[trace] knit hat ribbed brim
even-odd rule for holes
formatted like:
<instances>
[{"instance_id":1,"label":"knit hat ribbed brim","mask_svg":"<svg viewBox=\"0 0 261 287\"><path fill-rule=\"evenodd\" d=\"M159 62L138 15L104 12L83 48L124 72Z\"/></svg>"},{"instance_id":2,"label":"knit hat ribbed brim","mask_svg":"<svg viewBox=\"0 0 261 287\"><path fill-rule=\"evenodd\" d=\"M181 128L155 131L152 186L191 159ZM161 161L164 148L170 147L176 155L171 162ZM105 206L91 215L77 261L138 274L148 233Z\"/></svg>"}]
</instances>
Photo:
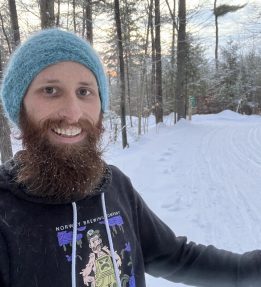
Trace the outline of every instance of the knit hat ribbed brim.
<instances>
[{"instance_id":1,"label":"knit hat ribbed brim","mask_svg":"<svg viewBox=\"0 0 261 287\"><path fill-rule=\"evenodd\" d=\"M28 40L18 47L11 57L4 74L1 89L1 95L4 109L9 119L17 125L19 126L19 115L22 102L28 88L33 79L44 69L49 66L56 63L66 61L73 61L81 64L90 69L95 76L97 81L101 101L102 111L105 112L107 108L108 100L108 86L105 72L101 61L98 55L89 43L71 32L63 31L56 28L39 31L27 39Z\"/></svg>"}]
</instances>

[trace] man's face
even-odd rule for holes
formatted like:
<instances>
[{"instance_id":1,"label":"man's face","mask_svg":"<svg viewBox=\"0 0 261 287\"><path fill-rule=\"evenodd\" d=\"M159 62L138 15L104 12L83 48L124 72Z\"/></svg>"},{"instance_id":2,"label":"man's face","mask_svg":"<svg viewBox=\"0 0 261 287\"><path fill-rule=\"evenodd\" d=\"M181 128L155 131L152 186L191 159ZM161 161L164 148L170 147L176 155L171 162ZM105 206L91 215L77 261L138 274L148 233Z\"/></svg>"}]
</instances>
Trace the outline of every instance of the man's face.
<instances>
[{"instance_id":1,"label":"man's face","mask_svg":"<svg viewBox=\"0 0 261 287\"><path fill-rule=\"evenodd\" d=\"M92 72L82 65L74 62L61 62L50 66L40 72L32 82L28 89L24 99L24 106L27 116L34 122L39 125L48 120L60 120L60 125L51 126L47 132L48 141L53 144L73 144L81 142L87 135L77 123L81 120L87 119L95 125L98 123L101 110L101 106L97 82L95 77Z\"/></svg>"}]
</instances>

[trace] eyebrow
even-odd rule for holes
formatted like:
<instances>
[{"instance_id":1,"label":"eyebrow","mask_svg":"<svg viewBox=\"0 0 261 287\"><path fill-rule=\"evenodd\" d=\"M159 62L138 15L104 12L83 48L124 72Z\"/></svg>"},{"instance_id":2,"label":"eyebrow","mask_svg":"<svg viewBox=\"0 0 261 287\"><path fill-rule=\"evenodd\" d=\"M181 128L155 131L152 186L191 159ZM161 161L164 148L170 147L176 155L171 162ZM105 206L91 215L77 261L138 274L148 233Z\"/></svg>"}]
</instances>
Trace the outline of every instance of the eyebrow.
<instances>
[{"instance_id":1,"label":"eyebrow","mask_svg":"<svg viewBox=\"0 0 261 287\"><path fill-rule=\"evenodd\" d=\"M60 80L56 79L46 79L42 81L45 83L60 83ZM80 81L82 82L78 82L78 84L86 86L89 86L94 85L90 82L86 82Z\"/></svg>"},{"instance_id":2,"label":"eyebrow","mask_svg":"<svg viewBox=\"0 0 261 287\"><path fill-rule=\"evenodd\" d=\"M90 86L94 84L91 82L79 82L78 84L86 86Z\"/></svg>"},{"instance_id":3,"label":"eyebrow","mask_svg":"<svg viewBox=\"0 0 261 287\"><path fill-rule=\"evenodd\" d=\"M44 79L40 82L47 83L58 83L61 81L54 79Z\"/></svg>"}]
</instances>

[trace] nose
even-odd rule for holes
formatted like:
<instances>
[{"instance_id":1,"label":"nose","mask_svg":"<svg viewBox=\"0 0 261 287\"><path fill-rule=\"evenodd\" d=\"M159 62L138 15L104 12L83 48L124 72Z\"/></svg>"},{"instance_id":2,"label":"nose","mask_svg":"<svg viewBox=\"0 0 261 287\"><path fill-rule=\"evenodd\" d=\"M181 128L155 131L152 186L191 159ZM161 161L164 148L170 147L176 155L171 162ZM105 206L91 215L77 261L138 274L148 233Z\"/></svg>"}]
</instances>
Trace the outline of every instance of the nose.
<instances>
[{"instance_id":1,"label":"nose","mask_svg":"<svg viewBox=\"0 0 261 287\"><path fill-rule=\"evenodd\" d=\"M62 99L61 108L59 111L59 116L67 120L68 123L77 123L82 116L82 112L81 103L79 99L75 96L70 95L66 97L65 97Z\"/></svg>"}]
</instances>

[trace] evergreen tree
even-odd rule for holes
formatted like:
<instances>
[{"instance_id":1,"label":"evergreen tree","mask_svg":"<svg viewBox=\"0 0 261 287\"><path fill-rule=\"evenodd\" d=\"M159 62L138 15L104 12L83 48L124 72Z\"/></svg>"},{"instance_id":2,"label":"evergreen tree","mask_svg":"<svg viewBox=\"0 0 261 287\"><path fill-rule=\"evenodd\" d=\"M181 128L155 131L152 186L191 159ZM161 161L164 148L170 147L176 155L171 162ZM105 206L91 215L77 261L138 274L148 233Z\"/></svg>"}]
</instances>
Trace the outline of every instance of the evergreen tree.
<instances>
[{"instance_id":1,"label":"evergreen tree","mask_svg":"<svg viewBox=\"0 0 261 287\"><path fill-rule=\"evenodd\" d=\"M230 41L226 47L221 49L221 56L218 74L217 75L219 83L217 87L217 95L219 100L222 104L223 109L230 108L235 109L240 99L238 88L240 71L239 47L231 41Z\"/></svg>"}]
</instances>

